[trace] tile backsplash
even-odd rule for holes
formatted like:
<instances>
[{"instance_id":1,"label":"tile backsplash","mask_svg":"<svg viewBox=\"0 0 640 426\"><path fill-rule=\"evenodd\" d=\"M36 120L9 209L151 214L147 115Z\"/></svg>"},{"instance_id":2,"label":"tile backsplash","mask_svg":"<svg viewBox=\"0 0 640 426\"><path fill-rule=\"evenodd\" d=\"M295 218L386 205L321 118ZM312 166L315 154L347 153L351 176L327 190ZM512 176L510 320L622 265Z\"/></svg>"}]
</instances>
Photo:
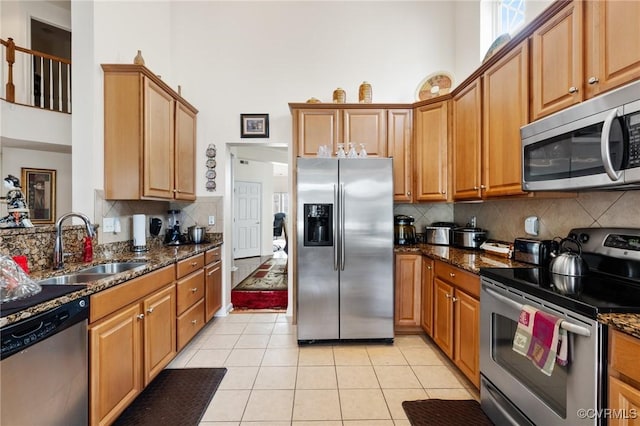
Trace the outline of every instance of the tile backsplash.
<instances>
[{"instance_id":1,"label":"tile backsplash","mask_svg":"<svg viewBox=\"0 0 640 426\"><path fill-rule=\"evenodd\" d=\"M534 238L548 239L558 236L566 236L570 229L578 227L619 227L640 228L640 191L599 191L595 192L582 192L573 197L540 199L536 198L510 199L469 203L423 204L395 204L394 214L408 214L415 218L416 231L422 233L424 226L436 221L453 221L461 225L467 224L472 216L477 217L477 226L488 230L488 238L504 241L512 241L517 237L526 236L524 229L524 219L530 216L537 216L539 220L539 235Z\"/></svg>"}]
</instances>

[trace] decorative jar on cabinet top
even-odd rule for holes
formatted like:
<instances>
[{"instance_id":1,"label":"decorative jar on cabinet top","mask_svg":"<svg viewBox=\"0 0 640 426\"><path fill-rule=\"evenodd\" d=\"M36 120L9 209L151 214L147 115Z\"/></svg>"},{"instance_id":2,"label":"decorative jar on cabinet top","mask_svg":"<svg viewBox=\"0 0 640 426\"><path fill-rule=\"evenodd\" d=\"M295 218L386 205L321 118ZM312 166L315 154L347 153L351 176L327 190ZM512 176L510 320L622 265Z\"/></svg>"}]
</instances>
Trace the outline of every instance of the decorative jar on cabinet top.
<instances>
[{"instance_id":1,"label":"decorative jar on cabinet top","mask_svg":"<svg viewBox=\"0 0 640 426\"><path fill-rule=\"evenodd\" d=\"M371 103L372 101L372 88L371 84L365 81L359 86L359 102L362 103Z\"/></svg>"},{"instance_id":2,"label":"decorative jar on cabinet top","mask_svg":"<svg viewBox=\"0 0 640 426\"><path fill-rule=\"evenodd\" d=\"M336 103L345 103L346 101L346 93L343 88L338 88L334 90L333 95L333 102Z\"/></svg>"}]
</instances>

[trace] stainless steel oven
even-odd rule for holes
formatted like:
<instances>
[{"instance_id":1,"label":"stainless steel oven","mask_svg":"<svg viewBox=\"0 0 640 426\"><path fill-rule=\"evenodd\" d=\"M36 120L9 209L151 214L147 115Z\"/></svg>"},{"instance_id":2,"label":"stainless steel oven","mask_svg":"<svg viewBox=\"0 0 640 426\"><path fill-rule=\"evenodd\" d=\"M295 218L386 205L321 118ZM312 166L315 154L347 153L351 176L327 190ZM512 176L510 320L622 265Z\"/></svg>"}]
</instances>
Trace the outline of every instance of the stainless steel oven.
<instances>
[{"instance_id":1,"label":"stainless steel oven","mask_svg":"<svg viewBox=\"0 0 640 426\"><path fill-rule=\"evenodd\" d=\"M496 424L537 425L597 425L594 419L580 418L581 409L596 409L601 406L602 396L599 391L602 387L599 362L606 347L603 337L602 326L592 319L572 313L553 304L505 286L483 276L481 296L481 396L482 408ZM551 376L547 376L537 369L530 360L512 350L513 339L523 303L564 319L561 326L569 331L570 360L567 366L556 365Z\"/></svg>"},{"instance_id":2,"label":"stainless steel oven","mask_svg":"<svg viewBox=\"0 0 640 426\"><path fill-rule=\"evenodd\" d=\"M577 425L603 425L607 420L597 415L607 408L607 327L596 321L600 313L640 313L640 229L606 228L578 228L570 231L568 236L582 243L582 256L589 266L589 273L580 277L572 277L574 286L564 286L566 276L558 276L545 267L515 268L481 268L480 326L481 342L480 348L481 398L482 408L496 424ZM513 351L512 346L520 312L525 304L561 318L561 326L568 331L569 361L566 366L555 365L551 377L538 370L529 359Z\"/></svg>"}]
</instances>

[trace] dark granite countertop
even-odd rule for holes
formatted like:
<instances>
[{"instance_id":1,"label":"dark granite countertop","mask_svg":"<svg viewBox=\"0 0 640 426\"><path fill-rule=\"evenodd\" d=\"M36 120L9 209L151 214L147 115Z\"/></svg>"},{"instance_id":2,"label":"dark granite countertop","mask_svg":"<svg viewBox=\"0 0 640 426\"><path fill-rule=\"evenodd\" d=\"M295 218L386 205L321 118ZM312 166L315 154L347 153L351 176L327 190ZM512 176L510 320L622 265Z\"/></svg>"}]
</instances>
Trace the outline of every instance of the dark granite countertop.
<instances>
[{"instance_id":1,"label":"dark granite countertop","mask_svg":"<svg viewBox=\"0 0 640 426\"><path fill-rule=\"evenodd\" d=\"M448 263L475 274L479 274L482 267L512 268L519 267L533 267L533 265L516 261L510 259L487 253L481 250L463 249L450 246L442 246L427 244L419 244L410 246L395 246L395 253L410 253L421 254Z\"/></svg>"},{"instance_id":2,"label":"dark granite countertop","mask_svg":"<svg viewBox=\"0 0 640 426\"><path fill-rule=\"evenodd\" d=\"M86 283L87 287L78 291L47 301L15 313L0 318L0 327L7 325L54 308L75 299L93 294L117 285L137 277L169 265L174 264L183 259L205 252L222 244L222 234L217 234L210 243L178 246L165 246L142 253L136 253L129 251L114 253L109 256L96 257L92 263L85 263L67 264L64 269L56 271L48 270L31 273L30 277L36 281L47 278L71 273L95 265L113 262L138 261L145 261L146 263L144 267L115 274L106 278Z\"/></svg>"},{"instance_id":3,"label":"dark granite countertop","mask_svg":"<svg viewBox=\"0 0 640 426\"><path fill-rule=\"evenodd\" d=\"M606 313L604 314L599 314L597 318L598 321L604 324L614 328L622 332L640 339L640 314L624 314Z\"/></svg>"}]
</instances>

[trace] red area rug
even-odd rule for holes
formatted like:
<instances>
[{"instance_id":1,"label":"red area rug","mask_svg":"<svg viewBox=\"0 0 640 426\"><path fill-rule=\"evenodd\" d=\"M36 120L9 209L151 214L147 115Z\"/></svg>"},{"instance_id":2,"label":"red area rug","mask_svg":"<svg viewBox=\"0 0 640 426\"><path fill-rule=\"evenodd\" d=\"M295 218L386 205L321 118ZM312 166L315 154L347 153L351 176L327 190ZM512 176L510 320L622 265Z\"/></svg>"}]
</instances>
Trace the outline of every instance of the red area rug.
<instances>
[{"instance_id":1,"label":"red area rug","mask_svg":"<svg viewBox=\"0 0 640 426\"><path fill-rule=\"evenodd\" d=\"M288 304L287 276L286 269L287 258L271 258L258 267L253 273L234 288L231 293L231 300L234 308L243 309L286 309Z\"/></svg>"}]
</instances>

